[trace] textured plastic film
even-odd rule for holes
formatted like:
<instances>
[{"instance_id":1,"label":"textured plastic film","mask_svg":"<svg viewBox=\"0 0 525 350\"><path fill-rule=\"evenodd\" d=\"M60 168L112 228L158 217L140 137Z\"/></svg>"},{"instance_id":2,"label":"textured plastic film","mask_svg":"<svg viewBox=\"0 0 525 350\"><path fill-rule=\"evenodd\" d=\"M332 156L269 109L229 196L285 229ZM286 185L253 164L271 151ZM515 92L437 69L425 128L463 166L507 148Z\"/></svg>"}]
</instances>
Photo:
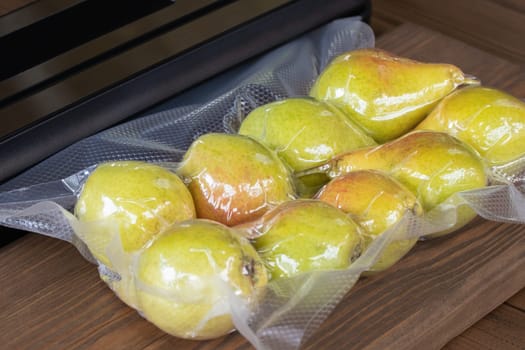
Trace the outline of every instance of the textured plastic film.
<instances>
[{"instance_id":1,"label":"textured plastic film","mask_svg":"<svg viewBox=\"0 0 525 350\"><path fill-rule=\"evenodd\" d=\"M234 317L237 321L238 330L259 349L295 349L300 347L316 330L357 281L360 275L372 270L387 249L392 243L431 236L436 233L449 230L457 225L457 214L460 208L474 209L481 216L489 220L525 224L525 200L524 189L511 183L505 185L492 185L482 189L459 192L446 200L422 217L409 212L399 221L372 242L363 253L349 268L341 270L311 272L289 278L270 281L265 289L262 297L251 313L241 307L242 303L236 303L234 309Z\"/></svg>"},{"instance_id":2,"label":"textured plastic film","mask_svg":"<svg viewBox=\"0 0 525 350\"><path fill-rule=\"evenodd\" d=\"M357 281L360 275L374 265L389 244L396 241L418 238L455 227L457 207L472 208L486 219L510 222L525 223L525 198L521 184L523 180L523 162L517 161L511 166L499 168L495 184L485 188L461 192L446 200L424 217L415 216L409 212L396 224L376 239L347 267L336 270L302 273L266 282L264 278L245 280L254 276L258 263L241 258L221 263L221 258L208 255L205 248L203 263L210 267L210 275L204 280L196 276L200 290L209 290L211 294L201 293L202 298L211 297L212 303L197 302L183 292L170 277L176 276L175 261L167 263L157 259L171 243L172 230L185 229L193 220L166 226L137 249L127 249L121 238L118 220L104 218L83 224L71 213L89 176L94 173L97 164L118 160L140 160L156 163L166 169L176 171L183 162L183 157L190 145L202 135L210 133L236 133L245 115L258 106L290 96L306 95L320 70L335 56L352 49L373 46L374 40L371 29L354 18L338 21L271 52L260 59L227 75L227 79L214 79L199 88L166 104L171 108L123 124L76 143L39 164L0 187L0 224L55 237L73 243L86 258L97 263L101 277L121 299L170 334L186 337L198 337L194 331L206 329L205 338L237 329L258 349L296 349L314 332ZM82 240L101 225L113 226L113 235L94 244L102 249L107 259L107 265L93 257ZM228 246L241 254L228 256L252 256L253 249L241 235L243 231L212 223L216 230L229 237ZM148 280L149 269L156 273L162 270L166 274L153 281ZM241 277L225 266L241 266ZM192 315L189 319L180 321L177 312Z\"/></svg>"},{"instance_id":3,"label":"textured plastic film","mask_svg":"<svg viewBox=\"0 0 525 350\"><path fill-rule=\"evenodd\" d=\"M361 275L372 267L381 256L381 252L390 244L396 241L414 238L443 229L444 225L431 223L408 212L398 223L390 228L372 242L364 252L346 269L323 271L316 271L297 275L289 278L275 279L269 282L253 310L249 312L238 303L234 305L234 318L239 331L253 343L258 349L297 349L313 334L357 281Z\"/></svg>"}]
</instances>

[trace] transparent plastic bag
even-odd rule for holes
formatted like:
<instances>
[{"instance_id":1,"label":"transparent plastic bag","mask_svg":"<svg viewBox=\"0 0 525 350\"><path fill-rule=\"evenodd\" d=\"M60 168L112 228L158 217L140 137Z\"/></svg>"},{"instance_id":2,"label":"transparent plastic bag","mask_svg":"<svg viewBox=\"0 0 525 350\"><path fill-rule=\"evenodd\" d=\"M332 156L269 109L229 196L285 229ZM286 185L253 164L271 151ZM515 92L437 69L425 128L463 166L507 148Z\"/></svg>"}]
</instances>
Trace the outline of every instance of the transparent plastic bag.
<instances>
[{"instance_id":1,"label":"transparent plastic bag","mask_svg":"<svg viewBox=\"0 0 525 350\"><path fill-rule=\"evenodd\" d=\"M142 254L165 237L160 232L136 251L124 251L119 233L105 247L110 267L94 258L84 241L86 234L96 228L102 222L82 223L72 213L86 180L98 164L118 160L139 160L155 163L169 170L176 170L189 146L202 135L213 132L236 133L244 117L254 108L286 97L306 95L319 72L334 56L353 49L373 46L374 40L371 28L356 19L345 19L336 21L318 30L273 51L261 58L211 81L170 101L158 112L115 127L74 144L6 183L0 185L0 223L5 226L26 230L65 240L75 245L86 259L97 264L101 277L114 291L148 319L148 313L142 311L144 301L137 295L122 296L127 292L146 292L154 297L164 297L173 302L178 296L162 286L153 285L139 277ZM455 194L423 218L407 212L397 223L370 243L365 251L346 269L310 272L271 281L246 296L222 283L226 280L211 278L216 289L223 291L218 298L220 307L213 314L218 315L228 313L236 329L259 349L296 349L316 330L363 273L373 266L390 243L401 240L413 239L454 227L458 205L472 208L480 215L490 220L525 223L525 198L521 184L523 180L523 162L498 169L500 182L485 188ZM242 243L242 237L233 239Z\"/></svg>"}]
</instances>

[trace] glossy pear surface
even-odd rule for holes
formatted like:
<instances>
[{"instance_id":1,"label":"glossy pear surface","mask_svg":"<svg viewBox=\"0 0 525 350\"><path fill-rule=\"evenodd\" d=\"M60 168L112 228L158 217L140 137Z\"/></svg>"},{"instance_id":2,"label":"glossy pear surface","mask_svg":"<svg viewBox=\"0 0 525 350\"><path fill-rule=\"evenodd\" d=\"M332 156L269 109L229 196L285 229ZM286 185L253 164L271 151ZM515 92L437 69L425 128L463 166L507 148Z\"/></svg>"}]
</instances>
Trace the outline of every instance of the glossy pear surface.
<instances>
[{"instance_id":1,"label":"glossy pear surface","mask_svg":"<svg viewBox=\"0 0 525 350\"><path fill-rule=\"evenodd\" d=\"M367 169L374 169L384 171L392 176L414 193L426 211L431 210L457 192L486 187L487 179L483 162L473 150L460 141L445 133L428 131L414 131L402 137L379 146L352 151L333 160L329 174L332 178L351 171ZM458 221L454 228L458 230L476 216L474 210L458 210Z\"/></svg>"},{"instance_id":2,"label":"glossy pear surface","mask_svg":"<svg viewBox=\"0 0 525 350\"><path fill-rule=\"evenodd\" d=\"M290 98L261 106L255 109L245 118L240 127L239 133L253 137L277 152L279 156L296 172L316 166L330 159L339 154L355 149L376 144L364 131L345 116L341 111L322 102L307 98Z\"/></svg>"},{"instance_id":3,"label":"glossy pear surface","mask_svg":"<svg viewBox=\"0 0 525 350\"><path fill-rule=\"evenodd\" d=\"M141 248L158 233L173 223L195 217L195 210L193 200L190 193L183 182L175 173L156 165L135 161L119 161L99 165L90 175L83 186L74 210L77 218L82 222L93 224L93 229L86 232L83 238L94 256L101 262L109 267L113 265L107 255L107 250L111 242L120 242L125 253L131 253Z\"/></svg>"},{"instance_id":4,"label":"glossy pear surface","mask_svg":"<svg viewBox=\"0 0 525 350\"><path fill-rule=\"evenodd\" d=\"M467 79L460 69L454 65L437 63L424 63L396 56L384 51L376 49L362 49L349 52L336 57L321 73L310 91L310 95L319 100L329 101L341 109L378 142L382 143L396 138L406 133L415 127L430 111L438 101L462 84L471 83L472 79Z\"/></svg>"},{"instance_id":5,"label":"glossy pear surface","mask_svg":"<svg viewBox=\"0 0 525 350\"><path fill-rule=\"evenodd\" d=\"M266 284L267 278L263 263L250 243L231 229L219 223L198 219L176 224L161 235L141 253L136 266L136 285L139 308L144 317L164 331L177 337L193 339L207 339L219 337L232 331L234 327L232 322L229 295L235 295L245 302L250 303L254 301L256 290Z\"/></svg>"},{"instance_id":6,"label":"glossy pear surface","mask_svg":"<svg viewBox=\"0 0 525 350\"><path fill-rule=\"evenodd\" d=\"M421 215L423 211L415 195L398 181L385 173L374 170L357 170L341 176L334 179L324 186L317 196L320 200L328 203L344 211L358 224L363 228L364 244L365 249L374 239L396 224L408 211L416 215ZM391 242L383 251L376 263L368 270L372 271L381 271L391 266L399 260L415 245L417 238L411 238Z\"/></svg>"},{"instance_id":7,"label":"glossy pear surface","mask_svg":"<svg viewBox=\"0 0 525 350\"><path fill-rule=\"evenodd\" d=\"M254 245L266 266L273 279L289 277L305 272L320 270L343 269L348 267L355 258L359 255L361 247L361 233L357 225L340 210L324 202L315 200L297 200L284 203L269 212L263 217L258 230L259 237L255 239Z\"/></svg>"},{"instance_id":8,"label":"glossy pear surface","mask_svg":"<svg viewBox=\"0 0 525 350\"><path fill-rule=\"evenodd\" d=\"M269 149L253 139L242 135L212 133L203 135L193 142L185 155L178 172L188 183L188 187L193 197L198 217L214 220L230 226L253 220L259 217L271 207L294 197L294 189L289 170L279 158Z\"/></svg>"},{"instance_id":9,"label":"glossy pear surface","mask_svg":"<svg viewBox=\"0 0 525 350\"><path fill-rule=\"evenodd\" d=\"M525 102L518 99L500 90L480 86L478 87L469 87L461 89L444 98L430 114L416 128L423 130L431 130L447 132L473 147L489 165L498 165L506 163L525 155Z\"/></svg>"}]
</instances>

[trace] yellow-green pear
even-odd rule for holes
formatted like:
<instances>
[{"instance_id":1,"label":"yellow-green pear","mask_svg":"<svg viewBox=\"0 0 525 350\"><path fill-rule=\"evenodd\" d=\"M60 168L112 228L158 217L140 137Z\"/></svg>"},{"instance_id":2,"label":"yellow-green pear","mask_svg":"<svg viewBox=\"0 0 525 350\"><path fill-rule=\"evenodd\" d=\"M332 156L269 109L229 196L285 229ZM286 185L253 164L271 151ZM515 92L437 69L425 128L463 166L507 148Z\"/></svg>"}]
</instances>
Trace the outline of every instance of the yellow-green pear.
<instances>
[{"instance_id":1,"label":"yellow-green pear","mask_svg":"<svg viewBox=\"0 0 525 350\"><path fill-rule=\"evenodd\" d=\"M414 194L398 181L388 174L375 170L357 170L335 178L323 187L316 197L344 211L358 224L362 227L365 240L364 249L376 238L399 222L408 211L415 215L421 215L423 210ZM383 251L380 257L369 270L375 272L387 269L399 260L415 245L417 238L409 238L391 242Z\"/></svg>"},{"instance_id":2,"label":"yellow-green pear","mask_svg":"<svg viewBox=\"0 0 525 350\"><path fill-rule=\"evenodd\" d=\"M375 144L374 140L370 137L358 126L348 118L338 109L326 103L309 98L290 98L260 106L249 113L240 126L239 133L245 135L251 136L275 151L279 157L285 161L295 173L318 165L327 161L337 155L351 150ZM316 190L328 179L318 179L311 184Z\"/></svg>"},{"instance_id":3,"label":"yellow-green pear","mask_svg":"<svg viewBox=\"0 0 525 350\"><path fill-rule=\"evenodd\" d=\"M442 203L455 193L485 187L488 182L484 165L476 152L462 142L446 133L429 131L413 131L397 139L381 145L357 150L338 156L319 170L326 171L331 178L357 170L372 169L384 171L394 177L415 194L425 211L429 211ZM456 225L446 232L452 231L460 228L473 219L476 214L472 209L461 206L457 211L458 216Z\"/></svg>"},{"instance_id":4,"label":"yellow-green pear","mask_svg":"<svg viewBox=\"0 0 525 350\"><path fill-rule=\"evenodd\" d=\"M134 161L116 161L98 165L88 178L83 186L74 209L75 214L79 221L85 223L87 228L82 237L95 258L109 267L114 266L106 254L113 244L121 244L121 248L124 253L132 253L140 249L150 240L161 231L175 222L195 218L195 207L190 193L181 179L174 173L162 167L144 162Z\"/></svg>"},{"instance_id":5,"label":"yellow-green pear","mask_svg":"<svg viewBox=\"0 0 525 350\"><path fill-rule=\"evenodd\" d=\"M443 99L431 113L418 125L416 129L441 131L449 133L474 148L489 165L502 165L525 155L525 103L511 95L496 89L478 86L459 89Z\"/></svg>"},{"instance_id":6,"label":"yellow-green pear","mask_svg":"<svg viewBox=\"0 0 525 350\"><path fill-rule=\"evenodd\" d=\"M310 199L301 199L284 203L264 215L253 231L255 230L258 237L254 240L254 245L262 259L272 279L276 279L294 276L301 273L317 270L345 269L360 255L362 238L359 226L340 210L322 201Z\"/></svg>"},{"instance_id":7,"label":"yellow-green pear","mask_svg":"<svg viewBox=\"0 0 525 350\"><path fill-rule=\"evenodd\" d=\"M136 297L133 278L130 266L134 254L138 253L146 244L163 230L176 222L194 218L196 214L192 197L182 180L174 173L157 165L136 161L117 161L98 165L88 178L83 186L74 210L79 222L77 235L84 241L95 258L113 271L108 275L101 271L100 276L123 302L132 307L136 307ZM115 271L119 278L113 277Z\"/></svg>"},{"instance_id":8,"label":"yellow-green pear","mask_svg":"<svg viewBox=\"0 0 525 350\"><path fill-rule=\"evenodd\" d=\"M178 337L192 339L209 339L222 336L234 330L231 313L231 296L236 296L235 302L242 301L249 305L257 299L257 290L265 285L268 278L263 263L250 243L230 228L221 224L207 220L196 219L176 224L155 239L139 256L136 265L136 285L139 310L144 317L164 331Z\"/></svg>"},{"instance_id":9,"label":"yellow-green pear","mask_svg":"<svg viewBox=\"0 0 525 350\"><path fill-rule=\"evenodd\" d=\"M198 217L217 221L227 225L232 226L254 220L262 215L270 208L294 197L294 189L290 171L278 157L268 148L252 138L243 135L231 134L210 133L201 136L193 142L185 155L178 172L188 183L188 187L193 197Z\"/></svg>"},{"instance_id":10,"label":"yellow-green pear","mask_svg":"<svg viewBox=\"0 0 525 350\"><path fill-rule=\"evenodd\" d=\"M459 68L451 64L435 63L425 63L396 56L380 49L361 49L342 54L334 59L321 73L315 82L310 92L311 96L319 100L329 101L341 109L378 142L382 143L397 138L414 128L431 110L437 102L463 84L479 83L465 75Z\"/></svg>"}]
</instances>

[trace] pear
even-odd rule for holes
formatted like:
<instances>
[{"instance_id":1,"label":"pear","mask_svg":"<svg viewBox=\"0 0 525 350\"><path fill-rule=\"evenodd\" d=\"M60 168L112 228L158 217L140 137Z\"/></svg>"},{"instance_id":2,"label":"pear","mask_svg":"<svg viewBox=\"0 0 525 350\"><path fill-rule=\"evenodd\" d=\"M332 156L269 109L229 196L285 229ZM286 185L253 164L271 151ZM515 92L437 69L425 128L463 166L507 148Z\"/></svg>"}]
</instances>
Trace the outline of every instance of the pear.
<instances>
[{"instance_id":1,"label":"pear","mask_svg":"<svg viewBox=\"0 0 525 350\"><path fill-rule=\"evenodd\" d=\"M101 277L121 300L132 307L136 307L136 296L134 288L133 274L129 270L133 255L137 253L150 241L163 230L176 222L194 218L196 215L192 197L182 180L174 173L159 166L137 161L117 161L98 165L88 178L83 186L74 209L75 214L79 221L77 233L97 260L113 271L108 274L103 266L99 269ZM113 275L116 271L118 278Z\"/></svg>"},{"instance_id":2,"label":"pear","mask_svg":"<svg viewBox=\"0 0 525 350\"><path fill-rule=\"evenodd\" d=\"M136 252L162 230L176 222L194 218L196 214L192 197L182 180L174 173L160 166L138 161L117 161L98 165L88 178L83 186L74 209L75 214L79 221L84 223L88 230L81 235L94 257L102 263L109 267L113 267L113 262L108 258L107 253L112 242L120 242L122 251L126 253Z\"/></svg>"},{"instance_id":3,"label":"pear","mask_svg":"<svg viewBox=\"0 0 525 350\"><path fill-rule=\"evenodd\" d=\"M367 135L362 129L349 119L338 109L326 103L309 98L290 98L260 106L254 110L243 120L238 133L252 137L276 151L277 155L287 163L294 172L301 171L322 164L337 155L351 150L375 144L374 140ZM321 179L310 182L315 192L328 179Z\"/></svg>"},{"instance_id":4,"label":"pear","mask_svg":"<svg viewBox=\"0 0 525 350\"><path fill-rule=\"evenodd\" d=\"M300 199L281 204L263 216L260 222L251 231L256 233L251 235L258 236L253 243L264 263L272 279L276 279L294 276L301 273L318 270L346 269L360 253L362 236L358 225L340 210L324 202L311 199Z\"/></svg>"},{"instance_id":5,"label":"pear","mask_svg":"<svg viewBox=\"0 0 525 350\"><path fill-rule=\"evenodd\" d=\"M136 285L139 308L143 316L164 331L178 337L192 339L209 339L222 336L234 330L232 319L230 302L232 295L249 305L256 301L257 291L265 285L268 278L262 261L247 239L242 237L227 226L212 221L196 219L176 224L162 234L139 255L136 265Z\"/></svg>"},{"instance_id":6,"label":"pear","mask_svg":"<svg viewBox=\"0 0 525 350\"><path fill-rule=\"evenodd\" d=\"M414 194L399 182L387 174L376 170L357 170L335 178L322 188L315 198L328 203L344 211L358 224L363 228L364 249L377 237L396 224L408 212L418 215L422 215L423 211L422 207ZM369 271L376 272L387 269L403 257L417 242L417 238L408 238L391 242L384 250L379 258Z\"/></svg>"},{"instance_id":7,"label":"pear","mask_svg":"<svg viewBox=\"0 0 525 350\"><path fill-rule=\"evenodd\" d=\"M348 52L337 57L323 70L315 82L310 92L311 96L319 100L329 101L341 109L379 143L394 139L410 131L431 111L438 101L462 84L478 84L476 80L465 76L459 68L451 64L425 63L396 56L378 49L361 49Z\"/></svg>"},{"instance_id":8,"label":"pear","mask_svg":"<svg viewBox=\"0 0 525 350\"><path fill-rule=\"evenodd\" d=\"M188 183L188 187L193 197L198 217L217 221L227 225L232 226L257 219L270 208L280 203L294 198L294 191L293 182L289 170L275 154L265 146L247 136L232 134L209 133L201 136L193 142L185 155L178 172Z\"/></svg>"},{"instance_id":9,"label":"pear","mask_svg":"<svg viewBox=\"0 0 525 350\"><path fill-rule=\"evenodd\" d=\"M332 179L355 170L372 169L383 171L392 176L414 193L426 212L435 208L457 192L476 189L485 187L488 181L484 164L475 151L454 137L442 132L424 131L413 131L397 139L381 145L357 150L341 155L324 165L306 172L326 171ZM454 231L465 225L475 217L476 213L470 207L460 206L456 208L457 221L453 227L441 234Z\"/></svg>"},{"instance_id":10,"label":"pear","mask_svg":"<svg viewBox=\"0 0 525 350\"><path fill-rule=\"evenodd\" d=\"M502 91L492 88L477 86L479 87L467 87L454 92L442 100L437 106L416 128L423 130L431 130L447 132L473 147L490 166L505 164L525 155L525 103L518 99Z\"/></svg>"}]
</instances>

